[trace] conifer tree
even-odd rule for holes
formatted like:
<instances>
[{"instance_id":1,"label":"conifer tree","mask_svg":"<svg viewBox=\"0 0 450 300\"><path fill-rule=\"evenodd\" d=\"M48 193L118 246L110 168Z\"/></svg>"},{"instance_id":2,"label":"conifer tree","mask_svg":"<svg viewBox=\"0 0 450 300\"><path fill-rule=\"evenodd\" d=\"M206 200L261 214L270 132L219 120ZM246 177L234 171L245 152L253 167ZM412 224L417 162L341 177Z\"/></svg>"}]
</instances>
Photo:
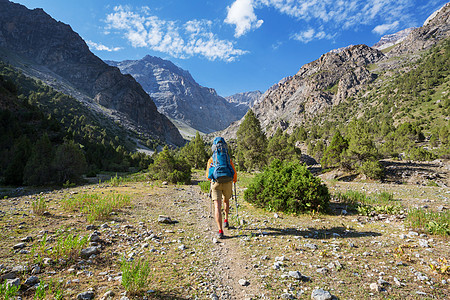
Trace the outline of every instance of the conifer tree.
<instances>
[{"instance_id":1,"label":"conifer tree","mask_svg":"<svg viewBox=\"0 0 450 300\"><path fill-rule=\"evenodd\" d=\"M333 167L340 164L341 158L341 154L342 154L344 150L348 148L348 142L344 138L339 131L340 130L337 130L334 135L331 141L329 146L327 147L321 160L322 167L326 168L327 167Z\"/></svg>"},{"instance_id":2,"label":"conifer tree","mask_svg":"<svg viewBox=\"0 0 450 300\"><path fill-rule=\"evenodd\" d=\"M253 111L250 109L247 113L237 132L237 162L240 168L246 169L248 171L255 169L260 169L266 165L266 150L267 140L265 135L261 128L260 122L256 117Z\"/></svg>"},{"instance_id":3,"label":"conifer tree","mask_svg":"<svg viewBox=\"0 0 450 300\"><path fill-rule=\"evenodd\" d=\"M53 174L51 166L51 162L53 158L53 154L52 145L47 133L44 133L42 137L36 142L33 148L31 156L26 165L24 171L24 183L27 185L42 185L51 182L53 178Z\"/></svg>"},{"instance_id":4,"label":"conifer tree","mask_svg":"<svg viewBox=\"0 0 450 300\"><path fill-rule=\"evenodd\" d=\"M280 161L287 160L291 160L298 159L301 154L300 149L296 148L293 141L290 139L288 134L283 133L279 127L274 135L274 136L269 139L267 147L268 159L269 163L275 159L279 159Z\"/></svg>"},{"instance_id":5,"label":"conifer tree","mask_svg":"<svg viewBox=\"0 0 450 300\"><path fill-rule=\"evenodd\" d=\"M204 141L197 130L195 138L183 147L180 152L180 155L184 158L196 169L205 167L208 159L208 154L206 150Z\"/></svg>"}]
</instances>

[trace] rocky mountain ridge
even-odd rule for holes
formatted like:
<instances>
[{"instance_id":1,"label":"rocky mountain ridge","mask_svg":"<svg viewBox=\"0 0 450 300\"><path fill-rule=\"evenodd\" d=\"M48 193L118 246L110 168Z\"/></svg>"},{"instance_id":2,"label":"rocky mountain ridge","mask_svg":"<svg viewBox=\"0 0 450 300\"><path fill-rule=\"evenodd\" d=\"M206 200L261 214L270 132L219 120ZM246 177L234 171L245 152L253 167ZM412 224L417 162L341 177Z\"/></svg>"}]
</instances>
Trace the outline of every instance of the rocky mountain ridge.
<instances>
[{"instance_id":1,"label":"rocky mountain ridge","mask_svg":"<svg viewBox=\"0 0 450 300\"><path fill-rule=\"evenodd\" d=\"M199 85L193 78L189 72L180 68L171 62L160 58L147 55L143 59L137 60L128 60L120 62L111 61L107 61L108 64L118 67L123 74L129 74L135 78L141 85L146 92L152 97L159 111L170 118L183 123L203 133L209 133L224 129L232 122L238 120L247 112L248 108L242 107L241 103L233 103L218 95L214 89Z\"/></svg>"},{"instance_id":2,"label":"rocky mountain ridge","mask_svg":"<svg viewBox=\"0 0 450 300\"><path fill-rule=\"evenodd\" d=\"M79 35L68 25L55 20L41 9L28 10L25 6L4 0L0 0L0 59L16 67L29 76L34 76L46 82L57 82L55 88L66 86L61 90L77 98L91 108L103 113L118 121L123 125L149 138L159 139L164 142L180 146L185 142L176 128L164 115L160 114L152 100L137 82L130 76L122 75L118 69L110 66L94 55Z\"/></svg>"}]
</instances>

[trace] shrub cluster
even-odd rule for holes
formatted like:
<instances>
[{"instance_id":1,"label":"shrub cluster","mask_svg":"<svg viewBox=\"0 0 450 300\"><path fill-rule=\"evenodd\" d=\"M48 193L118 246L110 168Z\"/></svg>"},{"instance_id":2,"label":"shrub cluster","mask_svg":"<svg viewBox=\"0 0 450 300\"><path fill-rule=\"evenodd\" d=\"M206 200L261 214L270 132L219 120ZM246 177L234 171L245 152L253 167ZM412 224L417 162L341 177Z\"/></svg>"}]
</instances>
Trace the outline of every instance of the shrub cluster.
<instances>
[{"instance_id":1,"label":"shrub cluster","mask_svg":"<svg viewBox=\"0 0 450 300\"><path fill-rule=\"evenodd\" d=\"M269 210L293 213L299 213L312 210L319 211L324 211L328 210L330 197L327 187L323 184L319 178L313 176L305 166L297 161L282 161L275 159L265 170L263 173L258 174L245 192L244 196L245 200L258 206Z\"/></svg>"},{"instance_id":2,"label":"shrub cluster","mask_svg":"<svg viewBox=\"0 0 450 300\"><path fill-rule=\"evenodd\" d=\"M162 152L158 153L155 159L154 163L149 166L149 173L151 177L155 180L164 180L168 181L172 183L179 183L190 184L191 180L191 167L187 160L181 157L179 158L175 157L166 145Z\"/></svg>"}]
</instances>

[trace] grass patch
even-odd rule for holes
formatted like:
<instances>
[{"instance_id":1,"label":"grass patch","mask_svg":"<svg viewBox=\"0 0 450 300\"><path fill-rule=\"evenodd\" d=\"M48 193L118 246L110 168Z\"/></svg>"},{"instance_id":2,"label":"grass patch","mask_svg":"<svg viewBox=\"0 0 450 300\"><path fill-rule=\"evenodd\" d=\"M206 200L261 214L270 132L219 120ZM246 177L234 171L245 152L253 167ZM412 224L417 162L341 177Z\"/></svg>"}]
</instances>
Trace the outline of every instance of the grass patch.
<instances>
[{"instance_id":1,"label":"grass patch","mask_svg":"<svg viewBox=\"0 0 450 300\"><path fill-rule=\"evenodd\" d=\"M20 286L8 285L6 281L6 279L2 285L0 285L0 299L3 300L15 299L17 295L20 288Z\"/></svg>"},{"instance_id":2,"label":"grass patch","mask_svg":"<svg viewBox=\"0 0 450 300\"><path fill-rule=\"evenodd\" d=\"M47 205L44 197L40 197L40 198L33 200L31 204L32 208L33 214L38 215L40 216L44 214L44 213L47 209Z\"/></svg>"},{"instance_id":3,"label":"grass patch","mask_svg":"<svg viewBox=\"0 0 450 300\"><path fill-rule=\"evenodd\" d=\"M37 287L35 293L35 295L33 299L52 299L59 300L63 299L63 293L62 284L52 280L51 279L48 283L41 281Z\"/></svg>"},{"instance_id":4,"label":"grass patch","mask_svg":"<svg viewBox=\"0 0 450 300\"><path fill-rule=\"evenodd\" d=\"M52 249L50 254L55 260L63 259L67 261L72 261L79 257L80 251L88 244L89 240L88 236L83 237L76 235L70 234L66 236L60 236L58 239L56 245Z\"/></svg>"},{"instance_id":5,"label":"grass patch","mask_svg":"<svg viewBox=\"0 0 450 300\"><path fill-rule=\"evenodd\" d=\"M441 235L445 236L450 235L450 211L442 212L438 212L426 211L423 209L413 209L408 212L406 220L412 228L416 228L434 235Z\"/></svg>"},{"instance_id":6,"label":"grass patch","mask_svg":"<svg viewBox=\"0 0 450 300\"><path fill-rule=\"evenodd\" d=\"M148 287L149 280L149 276L151 272L150 263L142 259L132 261L128 261L122 258L121 262L122 280L122 284L127 292L134 294L138 294L144 292Z\"/></svg>"},{"instance_id":7,"label":"grass patch","mask_svg":"<svg viewBox=\"0 0 450 300\"><path fill-rule=\"evenodd\" d=\"M367 215L382 214L398 214L403 211L403 207L398 203L396 201L391 193L383 192L376 194L368 195L363 192L350 190L343 193L338 192L332 197L335 201L346 204L349 210L357 211L359 214L369 216Z\"/></svg>"},{"instance_id":8,"label":"grass patch","mask_svg":"<svg viewBox=\"0 0 450 300\"><path fill-rule=\"evenodd\" d=\"M202 192L206 193L208 194L210 190L211 182L209 181L201 181L203 182L199 182L198 184L200 187Z\"/></svg>"},{"instance_id":9,"label":"grass patch","mask_svg":"<svg viewBox=\"0 0 450 300\"><path fill-rule=\"evenodd\" d=\"M79 194L69 197L65 197L62 201L64 209L74 211L80 211L86 214L87 220L90 222L101 220L107 220L112 212L130 204L130 197L128 196L115 193L109 193L100 195L98 194L90 194L87 193L83 194Z\"/></svg>"}]
</instances>

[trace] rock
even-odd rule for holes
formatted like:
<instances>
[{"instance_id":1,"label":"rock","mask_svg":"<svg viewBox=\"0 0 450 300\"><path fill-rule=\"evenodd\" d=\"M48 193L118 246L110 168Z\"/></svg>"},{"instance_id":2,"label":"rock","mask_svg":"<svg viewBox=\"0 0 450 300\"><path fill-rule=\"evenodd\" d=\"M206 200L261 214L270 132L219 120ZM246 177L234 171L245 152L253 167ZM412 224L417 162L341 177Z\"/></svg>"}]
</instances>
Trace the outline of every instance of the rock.
<instances>
[{"instance_id":1,"label":"rock","mask_svg":"<svg viewBox=\"0 0 450 300\"><path fill-rule=\"evenodd\" d=\"M14 250L19 249L25 248L26 246L26 244L22 242L20 243L19 243L13 246L13 248Z\"/></svg>"},{"instance_id":2,"label":"rock","mask_svg":"<svg viewBox=\"0 0 450 300\"><path fill-rule=\"evenodd\" d=\"M213 237L212 242L217 244L221 242L216 238L214 238Z\"/></svg>"},{"instance_id":3,"label":"rock","mask_svg":"<svg viewBox=\"0 0 450 300\"><path fill-rule=\"evenodd\" d=\"M166 181L164 181L163 180L162 185L168 185L168 182Z\"/></svg>"},{"instance_id":4,"label":"rock","mask_svg":"<svg viewBox=\"0 0 450 300\"><path fill-rule=\"evenodd\" d=\"M85 249L82 249L80 252L80 256L83 258L87 259L92 255L96 255L100 253L100 251L98 247L89 247Z\"/></svg>"},{"instance_id":5,"label":"rock","mask_svg":"<svg viewBox=\"0 0 450 300\"><path fill-rule=\"evenodd\" d=\"M214 293L210 295L209 298L215 300L219 300L220 298Z\"/></svg>"},{"instance_id":6,"label":"rock","mask_svg":"<svg viewBox=\"0 0 450 300\"><path fill-rule=\"evenodd\" d=\"M101 240L98 234L96 233L92 233L89 238L90 241L93 242L100 242Z\"/></svg>"},{"instance_id":7,"label":"rock","mask_svg":"<svg viewBox=\"0 0 450 300\"><path fill-rule=\"evenodd\" d=\"M8 272L0 276L0 282L3 282L4 280L11 279L15 279L17 276L17 272Z\"/></svg>"},{"instance_id":8,"label":"rock","mask_svg":"<svg viewBox=\"0 0 450 300\"><path fill-rule=\"evenodd\" d=\"M29 279L28 277L24 283L25 285L29 286L33 286L41 281L40 280L37 276L30 276Z\"/></svg>"},{"instance_id":9,"label":"rock","mask_svg":"<svg viewBox=\"0 0 450 300\"><path fill-rule=\"evenodd\" d=\"M371 283L370 286L370 290L377 292L380 292L381 290L381 288L378 283Z\"/></svg>"},{"instance_id":10,"label":"rock","mask_svg":"<svg viewBox=\"0 0 450 300\"><path fill-rule=\"evenodd\" d=\"M116 294L112 291L110 290L106 292L105 291L105 295L104 293L103 296L99 299L104 300L113 299L115 295Z\"/></svg>"},{"instance_id":11,"label":"rock","mask_svg":"<svg viewBox=\"0 0 450 300\"><path fill-rule=\"evenodd\" d=\"M441 205L437 207L437 211L441 212L447 209L445 206Z\"/></svg>"},{"instance_id":12,"label":"rock","mask_svg":"<svg viewBox=\"0 0 450 300\"><path fill-rule=\"evenodd\" d=\"M330 271L326 268L319 268L315 271L318 273L322 274L326 274Z\"/></svg>"},{"instance_id":13,"label":"rock","mask_svg":"<svg viewBox=\"0 0 450 300\"><path fill-rule=\"evenodd\" d=\"M303 278L302 274L298 271L289 271L289 276L291 277L299 280Z\"/></svg>"},{"instance_id":14,"label":"rock","mask_svg":"<svg viewBox=\"0 0 450 300\"><path fill-rule=\"evenodd\" d=\"M31 272L31 274L36 275L34 274L39 274L41 270L40 266L39 265L35 265L37 266L34 266Z\"/></svg>"},{"instance_id":15,"label":"rock","mask_svg":"<svg viewBox=\"0 0 450 300\"><path fill-rule=\"evenodd\" d=\"M158 222L161 223L168 224L172 224L173 222L170 217L166 216L164 216L160 215L158 218Z\"/></svg>"},{"instance_id":16,"label":"rock","mask_svg":"<svg viewBox=\"0 0 450 300\"><path fill-rule=\"evenodd\" d=\"M274 263L273 268L273 269L277 270L281 269L281 268L283 265L283 263L279 261L278 261Z\"/></svg>"},{"instance_id":17,"label":"rock","mask_svg":"<svg viewBox=\"0 0 450 300\"><path fill-rule=\"evenodd\" d=\"M98 227L94 225L87 225L86 228L86 230L96 230Z\"/></svg>"},{"instance_id":18,"label":"rock","mask_svg":"<svg viewBox=\"0 0 450 300\"><path fill-rule=\"evenodd\" d=\"M309 243L305 244L304 246L313 250L317 250L318 249L317 245Z\"/></svg>"},{"instance_id":19,"label":"rock","mask_svg":"<svg viewBox=\"0 0 450 300\"><path fill-rule=\"evenodd\" d=\"M24 243L28 242L32 242L33 241L33 237L29 236L26 237L21 239L21 242L25 242Z\"/></svg>"},{"instance_id":20,"label":"rock","mask_svg":"<svg viewBox=\"0 0 450 300\"><path fill-rule=\"evenodd\" d=\"M237 282L242 286L246 286L250 285L250 282L244 279L241 279Z\"/></svg>"},{"instance_id":21,"label":"rock","mask_svg":"<svg viewBox=\"0 0 450 300\"><path fill-rule=\"evenodd\" d=\"M311 299L316 300L330 300L332 299L332 295L329 292L322 289L317 289L313 290L311 295Z\"/></svg>"},{"instance_id":22,"label":"rock","mask_svg":"<svg viewBox=\"0 0 450 300\"><path fill-rule=\"evenodd\" d=\"M184 244L180 246L177 248L182 251L187 249L187 248Z\"/></svg>"},{"instance_id":23,"label":"rock","mask_svg":"<svg viewBox=\"0 0 450 300\"><path fill-rule=\"evenodd\" d=\"M20 279L18 278L14 278L16 279L7 279L6 284L6 286L14 286L19 287L20 285Z\"/></svg>"},{"instance_id":24,"label":"rock","mask_svg":"<svg viewBox=\"0 0 450 300\"><path fill-rule=\"evenodd\" d=\"M87 292L83 292L77 295L77 299L82 300L89 300L94 299L95 295L93 291L85 291Z\"/></svg>"},{"instance_id":25,"label":"rock","mask_svg":"<svg viewBox=\"0 0 450 300\"><path fill-rule=\"evenodd\" d=\"M401 285L402 287L402 283L397 279L399 278L394 277L393 279L396 286L400 287Z\"/></svg>"},{"instance_id":26,"label":"rock","mask_svg":"<svg viewBox=\"0 0 450 300\"><path fill-rule=\"evenodd\" d=\"M282 300L283 299L296 299L296 297L293 297L295 296L289 293L284 293L280 296Z\"/></svg>"},{"instance_id":27,"label":"rock","mask_svg":"<svg viewBox=\"0 0 450 300\"><path fill-rule=\"evenodd\" d=\"M424 248L429 248L428 241L426 240L420 239L419 242L419 246L420 246Z\"/></svg>"},{"instance_id":28,"label":"rock","mask_svg":"<svg viewBox=\"0 0 450 300\"><path fill-rule=\"evenodd\" d=\"M42 262L44 265L51 265L53 262L54 261L50 258L44 258Z\"/></svg>"}]
</instances>

